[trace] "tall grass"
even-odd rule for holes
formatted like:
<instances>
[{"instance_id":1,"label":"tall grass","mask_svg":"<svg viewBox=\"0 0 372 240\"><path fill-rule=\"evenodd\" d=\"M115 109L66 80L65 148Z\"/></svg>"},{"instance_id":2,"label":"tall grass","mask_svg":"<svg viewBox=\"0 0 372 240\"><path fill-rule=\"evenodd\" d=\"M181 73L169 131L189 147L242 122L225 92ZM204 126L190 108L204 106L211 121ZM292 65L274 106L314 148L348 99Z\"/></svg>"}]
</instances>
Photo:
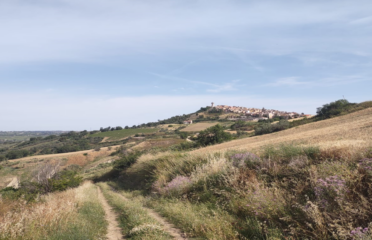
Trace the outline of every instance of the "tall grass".
<instances>
[{"instance_id":1,"label":"tall grass","mask_svg":"<svg viewBox=\"0 0 372 240\"><path fill-rule=\"evenodd\" d=\"M0 239L95 239L102 239L105 234L106 226L107 225L104 219L104 212L97 198L95 186L90 183L86 183L77 189L70 189L63 192L50 194L44 197L40 197L38 201L32 204L28 204L22 200L14 202L8 202L2 201L0 204L0 230Z\"/></svg>"},{"instance_id":2,"label":"tall grass","mask_svg":"<svg viewBox=\"0 0 372 240\"><path fill-rule=\"evenodd\" d=\"M352 239L361 227L364 239L370 233L366 230L372 221L372 205L369 200L372 196L372 156L370 148L357 150L350 148L324 148L314 145L279 144L281 145L270 145L256 151L257 155L243 151L231 151L201 155L181 154L175 155L170 153L154 157L146 156L146 160L136 163L126 171L133 174L144 171L143 177L153 185L146 185L151 194L148 204L159 211L185 231L195 236L200 236L212 239L234 239L233 232L240 236L261 239L289 237L297 239ZM216 219L210 215L210 211L219 213Z\"/></svg>"}]
</instances>

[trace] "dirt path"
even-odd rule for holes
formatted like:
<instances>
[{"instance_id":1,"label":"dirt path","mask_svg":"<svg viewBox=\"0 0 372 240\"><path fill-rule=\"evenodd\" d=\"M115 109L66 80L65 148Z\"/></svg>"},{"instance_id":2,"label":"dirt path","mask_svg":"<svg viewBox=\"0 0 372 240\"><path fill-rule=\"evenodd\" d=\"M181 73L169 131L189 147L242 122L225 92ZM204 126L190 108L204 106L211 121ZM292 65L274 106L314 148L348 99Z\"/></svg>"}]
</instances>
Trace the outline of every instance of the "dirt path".
<instances>
[{"instance_id":1,"label":"dirt path","mask_svg":"<svg viewBox=\"0 0 372 240\"><path fill-rule=\"evenodd\" d=\"M179 240L186 240L188 239L182 231L174 227L174 225L170 223L156 212L152 209L144 207L143 207L148 213L148 214L156 220L161 224L163 225L165 231L171 235L174 239ZM125 201L131 201L125 197L119 193L119 196Z\"/></svg>"},{"instance_id":2,"label":"dirt path","mask_svg":"<svg viewBox=\"0 0 372 240\"><path fill-rule=\"evenodd\" d=\"M107 235L106 236L108 240L115 240L124 239L123 234L122 236L121 230L119 226L119 224L116 219L116 215L106 200L102 193L100 188L97 185L98 196L99 200L100 200L105 211L106 215L105 217L108 223Z\"/></svg>"}]
</instances>

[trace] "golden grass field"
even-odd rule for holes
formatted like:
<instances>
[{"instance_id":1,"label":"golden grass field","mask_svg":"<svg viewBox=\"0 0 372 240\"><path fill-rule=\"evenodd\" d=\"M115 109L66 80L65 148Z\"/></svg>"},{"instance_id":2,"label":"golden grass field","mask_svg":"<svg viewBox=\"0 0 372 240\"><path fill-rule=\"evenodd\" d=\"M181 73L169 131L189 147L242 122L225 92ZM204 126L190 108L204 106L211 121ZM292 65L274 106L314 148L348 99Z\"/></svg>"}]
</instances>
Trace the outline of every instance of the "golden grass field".
<instances>
[{"instance_id":1,"label":"golden grass field","mask_svg":"<svg viewBox=\"0 0 372 240\"><path fill-rule=\"evenodd\" d=\"M212 152L220 150L235 149L256 149L266 145L285 143L294 143L306 145L318 145L322 148L335 147L347 147L362 148L372 146L372 108L367 109L350 114L318 122L311 123L279 132L265 135L242 139L224 143L196 150L192 153Z\"/></svg>"},{"instance_id":2,"label":"golden grass field","mask_svg":"<svg viewBox=\"0 0 372 240\"><path fill-rule=\"evenodd\" d=\"M180 131L189 132L196 132L204 130L217 124L219 123L216 122L214 123L197 123L189 125L185 128Z\"/></svg>"},{"instance_id":3,"label":"golden grass field","mask_svg":"<svg viewBox=\"0 0 372 240\"><path fill-rule=\"evenodd\" d=\"M0 189L7 186L15 177L22 181L29 179L32 173L39 165L49 161L57 161L62 160L62 168L75 164L83 167L91 163L101 159L107 158L119 145L117 146L113 146L109 151L108 147L103 148L99 151L88 150L84 151L74 152L59 154L55 154L43 155L35 156L12 160L8 161L10 165L9 166L3 162L1 166L5 167L6 166L11 167L12 171L4 169L0 171ZM88 155L83 155L85 153ZM101 163L97 162L96 164Z\"/></svg>"},{"instance_id":4,"label":"golden grass field","mask_svg":"<svg viewBox=\"0 0 372 240\"><path fill-rule=\"evenodd\" d=\"M94 152L93 148L89 150L86 150L74 152L62 153L55 154L39 155L26 157L12 160L8 160L11 162L20 161L32 160L41 159L49 159L63 157L68 157L72 155L78 155L86 153L89 153L87 154ZM121 146L119 145L114 145L116 146L112 146L110 151L115 151L116 148ZM108 148L110 148L110 147L104 147L100 149L102 150L100 151L108 151Z\"/></svg>"}]
</instances>

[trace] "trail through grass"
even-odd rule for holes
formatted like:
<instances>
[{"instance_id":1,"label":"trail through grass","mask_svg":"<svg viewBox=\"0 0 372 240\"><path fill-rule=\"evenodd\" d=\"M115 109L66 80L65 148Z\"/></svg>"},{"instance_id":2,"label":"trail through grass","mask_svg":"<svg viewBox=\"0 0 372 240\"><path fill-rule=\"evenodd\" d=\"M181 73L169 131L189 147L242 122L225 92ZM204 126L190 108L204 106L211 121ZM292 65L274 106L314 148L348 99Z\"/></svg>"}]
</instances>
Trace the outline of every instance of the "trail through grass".
<instances>
[{"instance_id":1,"label":"trail through grass","mask_svg":"<svg viewBox=\"0 0 372 240\"><path fill-rule=\"evenodd\" d=\"M165 229L164 225L163 225L149 214L147 210L143 208L142 202L131 199L131 201L127 201L118 193L112 191L110 186L105 183L98 183L98 184L109 203L116 211L119 217L119 222L122 229L123 233L127 239L144 240L165 240L172 239L172 237Z\"/></svg>"}]
</instances>

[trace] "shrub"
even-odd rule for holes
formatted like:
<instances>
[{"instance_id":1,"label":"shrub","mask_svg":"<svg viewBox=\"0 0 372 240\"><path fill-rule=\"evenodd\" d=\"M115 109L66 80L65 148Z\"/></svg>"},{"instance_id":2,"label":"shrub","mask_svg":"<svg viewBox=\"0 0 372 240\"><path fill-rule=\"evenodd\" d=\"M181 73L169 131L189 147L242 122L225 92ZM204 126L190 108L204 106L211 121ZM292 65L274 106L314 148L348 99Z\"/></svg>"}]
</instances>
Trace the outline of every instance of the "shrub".
<instances>
[{"instance_id":1,"label":"shrub","mask_svg":"<svg viewBox=\"0 0 372 240\"><path fill-rule=\"evenodd\" d=\"M162 193L170 194L175 193L181 193L186 189L192 184L192 182L190 178L185 176L177 176L169 182L163 188L157 185L158 182L155 182L153 186L154 189L159 192Z\"/></svg>"},{"instance_id":2,"label":"shrub","mask_svg":"<svg viewBox=\"0 0 372 240\"><path fill-rule=\"evenodd\" d=\"M341 114L349 110L355 105L357 105L355 103L351 103L349 102L345 99L341 99L331 103L323 105L322 107L317 108L317 115L326 118L330 118Z\"/></svg>"},{"instance_id":3,"label":"shrub","mask_svg":"<svg viewBox=\"0 0 372 240\"><path fill-rule=\"evenodd\" d=\"M197 138L197 142L201 145L204 146L216 144L231 140L232 140L232 136L230 133L226 133L221 125L217 124L217 125L211 127L205 130L200 132Z\"/></svg>"},{"instance_id":4,"label":"shrub","mask_svg":"<svg viewBox=\"0 0 372 240\"><path fill-rule=\"evenodd\" d=\"M235 167L252 167L257 164L260 160L260 158L256 155L252 153L248 152L246 153L238 153L232 156L231 158Z\"/></svg>"},{"instance_id":5,"label":"shrub","mask_svg":"<svg viewBox=\"0 0 372 240\"><path fill-rule=\"evenodd\" d=\"M359 164L360 168L367 173L367 174L372 175L372 158L365 158L361 160L360 159Z\"/></svg>"},{"instance_id":6,"label":"shrub","mask_svg":"<svg viewBox=\"0 0 372 240\"><path fill-rule=\"evenodd\" d=\"M132 153L128 153L124 155L121 159L115 161L114 164L114 169L118 170L122 170L126 169L136 162L139 157L140 157L141 153L139 152L134 152Z\"/></svg>"},{"instance_id":7,"label":"shrub","mask_svg":"<svg viewBox=\"0 0 372 240\"><path fill-rule=\"evenodd\" d=\"M63 191L69 188L73 188L77 187L81 184L82 180L82 177L78 176L77 177L77 172L72 170L65 170L61 172L53 178L49 180L51 183L52 188L51 189L52 192L57 191Z\"/></svg>"},{"instance_id":8,"label":"shrub","mask_svg":"<svg viewBox=\"0 0 372 240\"><path fill-rule=\"evenodd\" d=\"M289 122L286 120L280 120L278 123L274 124L268 123L264 123L260 125L255 128L255 134L257 135L261 135L270 133L284 130L289 128L290 126Z\"/></svg>"},{"instance_id":9,"label":"shrub","mask_svg":"<svg viewBox=\"0 0 372 240\"><path fill-rule=\"evenodd\" d=\"M332 203L339 202L343 200L346 192L346 187L345 182L341 177L337 176L333 176L323 179L318 179L314 188L315 195L322 208L326 208L329 207Z\"/></svg>"},{"instance_id":10,"label":"shrub","mask_svg":"<svg viewBox=\"0 0 372 240\"><path fill-rule=\"evenodd\" d=\"M29 155L31 153L27 150L12 150L14 151L10 151L6 154L6 158L11 159L15 159L25 157Z\"/></svg>"}]
</instances>

